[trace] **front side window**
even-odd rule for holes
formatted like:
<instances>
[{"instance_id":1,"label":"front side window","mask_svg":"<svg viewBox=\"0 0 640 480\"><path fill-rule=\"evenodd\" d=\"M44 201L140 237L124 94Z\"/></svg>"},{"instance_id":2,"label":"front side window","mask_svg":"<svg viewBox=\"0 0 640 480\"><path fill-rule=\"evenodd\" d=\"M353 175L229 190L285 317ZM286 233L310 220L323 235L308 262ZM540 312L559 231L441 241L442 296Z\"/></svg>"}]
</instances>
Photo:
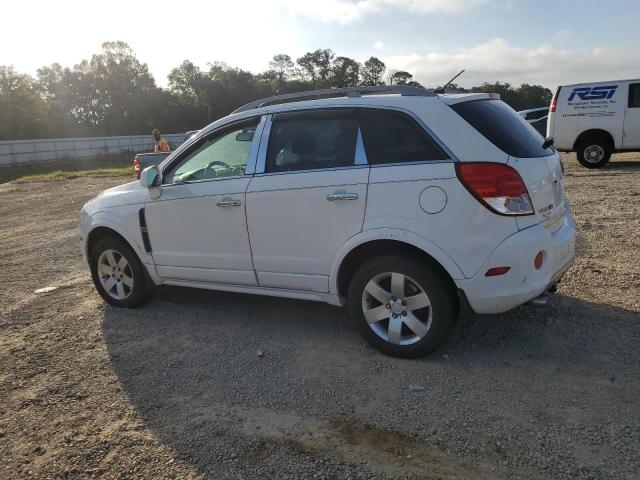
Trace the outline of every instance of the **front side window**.
<instances>
[{"instance_id":1,"label":"front side window","mask_svg":"<svg viewBox=\"0 0 640 480\"><path fill-rule=\"evenodd\" d=\"M357 120L353 113L337 112L324 112L320 111L289 114L282 114L274 116L271 128L265 168L266 173L342 167L354 165L358 128Z\"/></svg>"},{"instance_id":2,"label":"front side window","mask_svg":"<svg viewBox=\"0 0 640 480\"><path fill-rule=\"evenodd\" d=\"M244 175L250 149L258 123L258 119L230 127L221 132L217 132L197 142L165 176L164 180L165 184L207 180Z\"/></svg>"},{"instance_id":3,"label":"front side window","mask_svg":"<svg viewBox=\"0 0 640 480\"><path fill-rule=\"evenodd\" d=\"M402 113L377 109L361 109L360 116L363 137L367 158L370 165L381 164L441 160L450 159L444 151L413 119Z\"/></svg>"},{"instance_id":4,"label":"front side window","mask_svg":"<svg viewBox=\"0 0 640 480\"><path fill-rule=\"evenodd\" d=\"M628 108L640 108L640 83L636 84L629 84L629 93Z\"/></svg>"}]
</instances>

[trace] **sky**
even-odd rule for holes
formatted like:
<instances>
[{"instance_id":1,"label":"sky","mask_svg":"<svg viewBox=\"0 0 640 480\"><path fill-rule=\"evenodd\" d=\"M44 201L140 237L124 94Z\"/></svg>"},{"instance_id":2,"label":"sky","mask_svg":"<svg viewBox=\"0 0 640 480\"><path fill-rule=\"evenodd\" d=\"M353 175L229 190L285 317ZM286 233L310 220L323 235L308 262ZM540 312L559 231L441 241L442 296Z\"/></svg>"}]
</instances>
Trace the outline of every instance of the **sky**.
<instances>
[{"instance_id":1,"label":"sky","mask_svg":"<svg viewBox=\"0 0 640 480\"><path fill-rule=\"evenodd\" d=\"M219 61L257 73L266 69L273 54L286 53L294 59L317 48L330 48L338 55L348 56L362 61L373 55L384 61L389 69L406 70L427 87L439 86L463 68L467 71L456 82L465 87L493 81L540 84L553 89L558 85L578 82L640 77L640 0L312 0L236 0L196 2L116 0L104 1L48 0L5 0L0 8L3 21L0 30L0 65L13 65L18 71L33 74L41 66L56 62L69 67L99 51L102 41L125 40L148 67L159 85L166 86L168 72L187 58L205 69L208 62Z\"/></svg>"}]
</instances>

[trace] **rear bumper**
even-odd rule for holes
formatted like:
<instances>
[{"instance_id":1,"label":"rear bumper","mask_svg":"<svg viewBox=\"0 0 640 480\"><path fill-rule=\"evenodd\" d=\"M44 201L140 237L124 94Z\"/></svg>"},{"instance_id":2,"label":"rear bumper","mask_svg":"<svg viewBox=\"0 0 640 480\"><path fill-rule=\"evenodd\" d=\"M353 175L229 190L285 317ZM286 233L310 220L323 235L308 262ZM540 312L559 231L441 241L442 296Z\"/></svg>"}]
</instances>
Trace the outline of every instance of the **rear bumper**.
<instances>
[{"instance_id":1,"label":"rear bumper","mask_svg":"<svg viewBox=\"0 0 640 480\"><path fill-rule=\"evenodd\" d=\"M563 215L550 222L544 222L520 231L509 237L497 247L472 279L455 280L458 288L464 291L471 307L476 314L491 314L504 312L521 305L538 296L557 282L571 265L575 257L575 240L576 236L575 223L568 209ZM510 270L506 274L487 278L484 273L491 267L509 266ZM543 262L540 269L534 268L534 258L540 250L544 252Z\"/></svg>"}]
</instances>

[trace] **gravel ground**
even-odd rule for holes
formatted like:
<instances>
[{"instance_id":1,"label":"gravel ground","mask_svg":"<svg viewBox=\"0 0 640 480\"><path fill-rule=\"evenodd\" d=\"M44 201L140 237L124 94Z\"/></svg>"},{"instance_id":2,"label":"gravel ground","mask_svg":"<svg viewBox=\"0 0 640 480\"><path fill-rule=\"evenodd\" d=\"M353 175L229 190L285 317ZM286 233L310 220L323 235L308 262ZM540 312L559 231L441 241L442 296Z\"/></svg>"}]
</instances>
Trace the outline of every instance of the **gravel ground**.
<instances>
[{"instance_id":1,"label":"gravel ground","mask_svg":"<svg viewBox=\"0 0 640 480\"><path fill-rule=\"evenodd\" d=\"M594 479L640 479L640 154L617 155L607 169L587 171L566 155L567 187L579 228L578 257L547 309L522 307L503 315L478 317L462 336L425 360L401 360L384 357L365 345L350 327L344 310L318 303L163 287L151 303L135 311L106 307L94 290L78 250L77 223L80 206L102 189L124 182L126 178L88 178L57 182L24 184L0 193L0 478L261 478ZM52 285L58 289L46 294L33 294L34 289Z\"/></svg>"}]
</instances>

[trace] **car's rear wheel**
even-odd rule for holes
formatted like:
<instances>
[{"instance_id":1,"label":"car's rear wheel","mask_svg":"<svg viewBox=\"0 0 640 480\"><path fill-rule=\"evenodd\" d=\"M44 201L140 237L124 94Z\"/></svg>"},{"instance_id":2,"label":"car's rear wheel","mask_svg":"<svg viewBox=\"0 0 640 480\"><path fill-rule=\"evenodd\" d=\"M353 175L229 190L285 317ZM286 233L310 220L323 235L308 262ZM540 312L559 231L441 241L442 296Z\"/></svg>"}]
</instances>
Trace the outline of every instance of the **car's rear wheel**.
<instances>
[{"instance_id":1,"label":"car's rear wheel","mask_svg":"<svg viewBox=\"0 0 640 480\"><path fill-rule=\"evenodd\" d=\"M434 351L446 341L454 326L457 309L456 300L446 278L433 268L407 256L388 255L368 261L357 270L349 286L348 303L351 315L359 331L368 343L383 353L394 356L409 358L422 357Z\"/></svg>"},{"instance_id":2,"label":"car's rear wheel","mask_svg":"<svg viewBox=\"0 0 640 480\"><path fill-rule=\"evenodd\" d=\"M142 264L136 254L127 243L115 236L107 236L99 240L93 248L90 257L90 266L94 284L98 292L107 303L116 306L133 308L145 303L151 296L149 280Z\"/></svg>"},{"instance_id":3,"label":"car's rear wheel","mask_svg":"<svg viewBox=\"0 0 640 480\"><path fill-rule=\"evenodd\" d=\"M596 137L579 143L576 151L577 159L581 165L587 168L599 168L607 163L610 159L612 152L612 147L609 141L603 138Z\"/></svg>"}]
</instances>

